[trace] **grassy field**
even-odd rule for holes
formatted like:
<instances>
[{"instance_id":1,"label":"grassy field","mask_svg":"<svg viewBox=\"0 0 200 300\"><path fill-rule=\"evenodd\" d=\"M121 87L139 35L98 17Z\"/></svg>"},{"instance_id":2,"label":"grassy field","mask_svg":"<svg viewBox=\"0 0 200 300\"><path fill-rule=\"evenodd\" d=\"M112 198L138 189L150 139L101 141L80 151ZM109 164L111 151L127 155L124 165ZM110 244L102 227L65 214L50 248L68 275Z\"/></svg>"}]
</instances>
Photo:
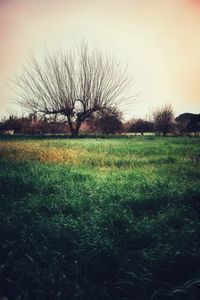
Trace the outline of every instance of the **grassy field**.
<instances>
[{"instance_id":1,"label":"grassy field","mask_svg":"<svg viewBox=\"0 0 200 300\"><path fill-rule=\"evenodd\" d=\"M0 296L5 296L10 300L125 300L164 300L168 299L193 300L200 300L200 195L200 138L146 137L139 137L115 139L43 139L5 138L1 137L0 142L0 193L1 197L0 224Z\"/></svg>"}]
</instances>

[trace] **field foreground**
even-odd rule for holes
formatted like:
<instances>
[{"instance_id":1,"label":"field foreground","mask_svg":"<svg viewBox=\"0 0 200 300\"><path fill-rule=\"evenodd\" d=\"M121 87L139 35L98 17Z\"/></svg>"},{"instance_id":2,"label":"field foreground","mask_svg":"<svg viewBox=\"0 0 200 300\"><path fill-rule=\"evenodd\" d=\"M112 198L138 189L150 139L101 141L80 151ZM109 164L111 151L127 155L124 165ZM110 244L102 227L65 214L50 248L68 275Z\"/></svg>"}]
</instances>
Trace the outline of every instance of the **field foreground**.
<instances>
[{"instance_id":1,"label":"field foreground","mask_svg":"<svg viewBox=\"0 0 200 300\"><path fill-rule=\"evenodd\" d=\"M0 226L0 296L4 296L11 300L75 300L164 300L168 299L193 300L200 300L200 186L199 182L200 174L200 138L182 138L137 137L117 139L43 139L30 139L0 138L0 193L1 197Z\"/></svg>"}]
</instances>

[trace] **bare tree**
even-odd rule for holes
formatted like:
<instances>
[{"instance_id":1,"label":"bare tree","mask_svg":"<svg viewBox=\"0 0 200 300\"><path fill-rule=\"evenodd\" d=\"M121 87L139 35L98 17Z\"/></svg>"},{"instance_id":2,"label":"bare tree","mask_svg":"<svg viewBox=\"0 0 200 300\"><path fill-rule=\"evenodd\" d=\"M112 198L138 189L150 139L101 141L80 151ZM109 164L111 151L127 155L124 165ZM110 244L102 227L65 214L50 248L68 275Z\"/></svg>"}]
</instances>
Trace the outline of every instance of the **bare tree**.
<instances>
[{"instance_id":1,"label":"bare tree","mask_svg":"<svg viewBox=\"0 0 200 300\"><path fill-rule=\"evenodd\" d=\"M121 68L119 63L116 59L102 53L98 50L89 51L87 44L83 41L80 46L76 46L75 50L64 52L60 51L57 55L52 56L47 52L42 63L32 57L30 61L24 68L22 75L17 76L15 81L17 88L15 89L20 97L18 102L29 110L43 116L54 116L58 118L62 117L67 122L73 137L77 137L82 122L89 118L95 112L105 114L115 112L120 101L127 99L127 93L130 81L125 68Z\"/></svg>"},{"instance_id":2,"label":"bare tree","mask_svg":"<svg viewBox=\"0 0 200 300\"><path fill-rule=\"evenodd\" d=\"M153 112L153 119L155 124L155 128L157 132L161 133L165 136L169 131L171 127L174 118L174 114L173 109L171 105L164 105L162 108L157 110Z\"/></svg>"}]
</instances>

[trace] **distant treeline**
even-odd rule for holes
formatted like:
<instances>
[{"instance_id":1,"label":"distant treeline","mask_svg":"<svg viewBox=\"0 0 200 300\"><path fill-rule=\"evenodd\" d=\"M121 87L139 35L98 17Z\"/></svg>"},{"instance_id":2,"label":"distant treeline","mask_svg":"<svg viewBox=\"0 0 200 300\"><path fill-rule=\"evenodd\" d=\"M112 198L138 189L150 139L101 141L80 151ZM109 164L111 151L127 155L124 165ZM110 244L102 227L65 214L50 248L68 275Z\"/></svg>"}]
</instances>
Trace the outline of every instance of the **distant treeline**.
<instances>
[{"instance_id":1,"label":"distant treeline","mask_svg":"<svg viewBox=\"0 0 200 300\"><path fill-rule=\"evenodd\" d=\"M153 113L151 120L139 119L132 119L126 122L122 122L122 114L100 116L96 115L87 119L81 124L80 133L83 134L109 134L132 133L144 135L146 133L167 135L165 134L181 135L192 134L198 135L200 131L200 114L184 113L175 118L172 113L169 118L169 107L165 107L160 110ZM41 119L35 114L29 114L28 116L19 117L11 114L8 118L4 118L0 123L0 134L5 134L70 134L70 130L69 125L61 120L48 118ZM166 110L168 110L168 114L166 114Z\"/></svg>"}]
</instances>

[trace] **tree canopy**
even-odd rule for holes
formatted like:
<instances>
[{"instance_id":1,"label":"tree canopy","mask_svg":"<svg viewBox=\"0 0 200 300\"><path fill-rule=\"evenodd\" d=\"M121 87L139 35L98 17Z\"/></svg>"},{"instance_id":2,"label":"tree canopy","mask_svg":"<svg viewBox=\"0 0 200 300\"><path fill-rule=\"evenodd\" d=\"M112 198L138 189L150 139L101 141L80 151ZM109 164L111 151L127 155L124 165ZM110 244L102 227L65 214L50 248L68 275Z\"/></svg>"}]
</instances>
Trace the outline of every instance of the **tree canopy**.
<instances>
[{"instance_id":1,"label":"tree canopy","mask_svg":"<svg viewBox=\"0 0 200 300\"><path fill-rule=\"evenodd\" d=\"M115 114L118 104L123 100L127 99L127 93L130 82L126 67L122 68L119 63L115 58L108 55L104 55L98 50L89 51L87 43L83 42L73 50L64 52L62 50L55 55L46 54L42 63L33 56L24 68L22 74L16 77L16 90L19 96L18 102L29 110L42 116L54 116L58 118L62 117L69 126L72 136L77 136L82 122L89 118L95 112L107 115Z\"/></svg>"}]
</instances>

